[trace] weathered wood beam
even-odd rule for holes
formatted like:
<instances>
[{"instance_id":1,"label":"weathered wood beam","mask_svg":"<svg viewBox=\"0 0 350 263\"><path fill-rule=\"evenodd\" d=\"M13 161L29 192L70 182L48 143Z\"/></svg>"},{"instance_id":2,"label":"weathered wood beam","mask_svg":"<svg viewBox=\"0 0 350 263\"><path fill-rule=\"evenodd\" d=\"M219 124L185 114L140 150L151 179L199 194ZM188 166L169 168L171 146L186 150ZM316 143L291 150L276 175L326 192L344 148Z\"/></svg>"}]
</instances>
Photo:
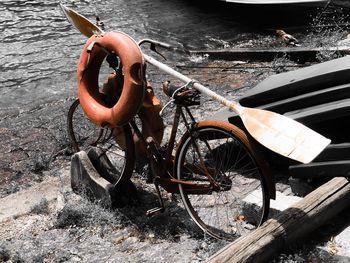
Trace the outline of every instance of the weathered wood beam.
<instances>
[{"instance_id":1,"label":"weathered wood beam","mask_svg":"<svg viewBox=\"0 0 350 263\"><path fill-rule=\"evenodd\" d=\"M228 262L235 263L252 262L256 263L263 262L267 262L272 258L284 247L293 243L319 227L333 217L346 208L350 206L350 182L344 178L335 178L321 186L309 194L302 200L293 206L280 213L276 218L270 219L259 228L233 242L219 251L207 260L208 263L219 262Z\"/></svg>"},{"instance_id":2,"label":"weathered wood beam","mask_svg":"<svg viewBox=\"0 0 350 263\"><path fill-rule=\"evenodd\" d=\"M209 58L214 59L237 60L262 61L272 61L277 57L281 57L287 54L291 60L296 61L303 63L307 61L316 61L317 54L323 51L332 52L337 52L342 55L350 54L349 48L345 47L330 47L326 49L324 48L295 47L287 47L285 48L275 48L277 49L269 48L235 48L231 49L209 50L191 50L188 52L192 55L209 55Z\"/></svg>"}]
</instances>

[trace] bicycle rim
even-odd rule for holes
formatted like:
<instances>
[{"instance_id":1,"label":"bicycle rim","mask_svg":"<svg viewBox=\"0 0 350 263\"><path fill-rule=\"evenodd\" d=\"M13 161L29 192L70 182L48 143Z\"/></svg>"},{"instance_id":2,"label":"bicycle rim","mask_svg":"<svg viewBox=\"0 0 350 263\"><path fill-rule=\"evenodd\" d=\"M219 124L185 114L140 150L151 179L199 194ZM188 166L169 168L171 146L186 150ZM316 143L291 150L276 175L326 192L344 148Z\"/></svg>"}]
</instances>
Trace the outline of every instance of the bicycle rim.
<instances>
[{"instance_id":1,"label":"bicycle rim","mask_svg":"<svg viewBox=\"0 0 350 263\"><path fill-rule=\"evenodd\" d=\"M203 192L199 194L195 194L186 186L179 184L180 193L185 207L191 217L203 231L213 237L220 239L232 240L251 231L257 227L266 219L269 207L269 198L262 172L250 149L248 140L243 132L237 128L235 133L220 126L204 126L193 129L192 138L188 133L184 135L177 152L176 165L176 173L179 180L184 180L202 186L211 186L205 173L206 169L220 187L219 190ZM202 165L199 157L198 153L199 151L202 159ZM207 168L202 168L204 163Z\"/></svg>"}]
</instances>

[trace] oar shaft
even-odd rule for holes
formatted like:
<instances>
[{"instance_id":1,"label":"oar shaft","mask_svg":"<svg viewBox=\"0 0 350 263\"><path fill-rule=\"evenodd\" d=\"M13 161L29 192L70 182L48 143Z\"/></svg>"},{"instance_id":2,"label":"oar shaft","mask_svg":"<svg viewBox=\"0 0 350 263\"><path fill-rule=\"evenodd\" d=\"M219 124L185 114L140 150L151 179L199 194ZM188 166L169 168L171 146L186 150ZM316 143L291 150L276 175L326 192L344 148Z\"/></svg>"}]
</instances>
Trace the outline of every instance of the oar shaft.
<instances>
[{"instance_id":1,"label":"oar shaft","mask_svg":"<svg viewBox=\"0 0 350 263\"><path fill-rule=\"evenodd\" d=\"M241 106L238 104L228 100L222 96L216 93L204 86L197 82L193 82L193 87L202 93L210 97L234 111L238 114L240 114L241 110ZM172 76L184 82L184 83L188 83L194 80L180 73L166 65L149 56L145 54L143 54L147 62L151 64Z\"/></svg>"}]
</instances>

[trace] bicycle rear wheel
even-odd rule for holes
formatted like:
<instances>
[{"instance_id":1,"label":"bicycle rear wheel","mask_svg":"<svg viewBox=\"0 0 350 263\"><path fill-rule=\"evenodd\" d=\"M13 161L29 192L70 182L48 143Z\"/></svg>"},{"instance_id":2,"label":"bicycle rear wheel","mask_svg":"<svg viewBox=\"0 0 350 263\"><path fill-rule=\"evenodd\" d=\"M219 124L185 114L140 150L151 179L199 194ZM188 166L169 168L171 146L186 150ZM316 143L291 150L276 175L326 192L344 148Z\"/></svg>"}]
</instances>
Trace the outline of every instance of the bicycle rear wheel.
<instances>
[{"instance_id":1,"label":"bicycle rear wheel","mask_svg":"<svg viewBox=\"0 0 350 263\"><path fill-rule=\"evenodd\" d=\"M79 99L78 99L73 102L68 112L67 123L68 135L72 145L73 151L76 152L83 150L87 151L92 147L96 147L98 150L98 156L105 159L106 156L108 160L107 167L113 167L107 176L108 180L115 185L116 185L120 182L130 179L134 167L135 157L134 142L130 126L128 124L124 126L111 129L98 127L88 120L80 106Z\"/></svg>"},{"instance_id":2,"label":"bicycle rear wheel","mask_svg":"<svg viewBox=\"0 0 350 263\"><path fill-rule=\"evenodd\" d=\"M180 193L185 207L191 217L202 230L214 238L232 240L256 228L267 218L269 207L269 196L264 175L267 168L260 156L256 153L256 149L253 143L242 130L231 124L220 121L204 121L196 124L191 133L187 132L182 138L176 154L175 172L179 180L184 180L188 184L179 184ZM206 171L218 185L218 189L212 189Z\"/></svg>"}]
</instances>

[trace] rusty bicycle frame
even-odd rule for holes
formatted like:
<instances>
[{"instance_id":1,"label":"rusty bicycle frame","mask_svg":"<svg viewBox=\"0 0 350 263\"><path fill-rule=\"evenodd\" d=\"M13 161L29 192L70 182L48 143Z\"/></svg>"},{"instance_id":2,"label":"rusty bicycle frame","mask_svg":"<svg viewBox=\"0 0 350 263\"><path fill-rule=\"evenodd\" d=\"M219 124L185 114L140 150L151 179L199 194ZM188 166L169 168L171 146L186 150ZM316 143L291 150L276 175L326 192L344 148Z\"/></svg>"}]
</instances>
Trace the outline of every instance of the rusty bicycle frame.
<instances>
[{"instance_id":1,"label":"rusty bicycle frame","mask_svg":"<svg viewBox=\"0 0 350 263\"><path fill-rule=\"evenodd\" d=\"M268 217L269 203L269 198L275 199L275 187L273 179L268 168L264 163L262 156L258 154L259 150L255 143L248 138L248 147L242 140L242 135L243 131L229 123L223 121L213 120L208 120L197 122L189 109L190 106L200 104L199 99L201 92L193 87L194 81L191 81L179 87L170 86L166 87L163 82L163 92L171 99L161 111L161 112L172 102L175 106L170 136L165 146L161 146L159 141L151 135L144 134L142 124L142 131L137 118L142 121L142 115L138 114L132 119L126 125L132 128L133 133L137 136L138 142L142 144L147 162L149 165L150 171L147 180L148 183L152 182L155 186L156 193L158 198L159 206L149 209L145 214L151 216L165 211L165 205L159 185L169 193L181 193L181 189L187 194L196 196L205 195L209 196L221 192L230 191L232 183L226 183L231 180L230 176L225 175L226 171L222 171L214 166L208 165L204 156L207 152L202 152L196 140L199 139L200 143L204 143L209 152L213 150L209 144L211 140L214 142L218 139L228 139L225 134L212 134L207 138L199 137L197 129L204 126L219 129L227 132L245 146L243 151L248 151L248 155L252 154L254 168L260 171L260 182L263 186L263 211L261 215L261 221L256 225L260 225ZM179 161L178 151L182 148L183 138L190 138L190 144L199 160L197 164ZM100 129L96 139L89 145L96 146L109 140L113 134L113 127L105 127ZM200 177L199 181L179 176L179 167L175 167L180 163L182 172L193 173ZM150 42L152 50L158 53L154 46L166 47L166 44L149 39L139 41L139 45ZM181 135L180 144L175 148L176 138L178 131L179 125L182 120L187 131ZM74 149L78 151L79 147L74 134L72 123L70 122L68 127ZM72 118L75 110L79 103L77 99L72 105L68 114L68 121ZM116 72L120 72L123 65L117 61L113 66L109 65ZM121 181L124 181L130 178L124 174L116 181L115 186ZM128 166L134 166L134 158L128 159L127 157ZM206 233L207 226L202 226L196 222ZM222 238L216 235L209 232L213 237ZM104 51L110 56L109 50ZM176 148L176 155L173 154Z\"/></svg>"},{"instance_id":2,"label":"rusty bicycle frame","mask_svg":"<svg viewBox=\"0 0 350 263\"><path fill-rule=\"evenodd\" d=\"M163 187L167 192L174 193L179 193L178 185L180 184L185 186L187 191L188 191L192 194L208 194L213 191L221 189L220 187L215 181L209 171L204 164L204 161L200 151L198 145L194 146L199 157L200 155L201 174L205 175L208 179L209 184L197 184L182 180L176 179L174 176L174 166L173 153L175 146L175 142L180 120L182 118L188 133L193 138L192 127L196 122L188 107L179 103L173 102L176 106L175 113L173 119L171 132L166 149L161 151L160 147L151 137L145 138L136 124L135 120L130 121L130 124L136 134L144 145L146 150L146 157L150 165L152 178L150 178L153 182L156 188L160 205L159 208L149 210L147 214L150 215L156 212L160 212L164 211L164 205L159 188L159 185ZM185 115L184 110L188 115L190 119L189 123ZM186 85L179 88L176 92L186 87Z\"/></svg>"}]
</instances>

